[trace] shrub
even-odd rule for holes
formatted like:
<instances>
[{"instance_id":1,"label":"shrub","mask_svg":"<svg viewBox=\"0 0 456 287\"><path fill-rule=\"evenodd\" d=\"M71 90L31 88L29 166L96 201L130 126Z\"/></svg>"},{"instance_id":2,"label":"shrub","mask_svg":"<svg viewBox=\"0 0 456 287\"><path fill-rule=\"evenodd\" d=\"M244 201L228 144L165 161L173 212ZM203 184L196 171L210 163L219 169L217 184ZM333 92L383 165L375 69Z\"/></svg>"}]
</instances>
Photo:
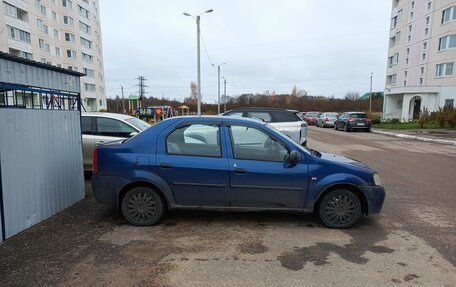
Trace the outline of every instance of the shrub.
<instances>
[{"instance_id":1,"label":"shrub","mask_svg":"<svg viewBox=\"0 0 456 287\"><path fill-rule=\"evenodd\" d=\"M368 113L368 116L372 123L373 124L380 124L381 122L381 115L380 113L376 113L372 112L373 113Z\"/></svg>"},{"instance_id":2,"label":"shrub","mask_svg":"<svg viewBox=\"0 0 456 287\"><path fill-rule=\"evenodd\" d=\"M449 127L455 128L456 126L456 108L450 109L452 108L448 109L448 113L447 118L448 124L451 126Z\"/></svg>"},{"instance_id":3,"label":"shrub","mask_svg":"<svg viewBox=\"0 0 456 287\"><path fill-rule=\"evenodd\" d=\"M428 124L430 120L430 113L427 108L424 108L420 113L418 120L418 122L420 126L420 128L424 128L424 126Z\"/></svg>"},{"instance_id":4,"label":"shrub","mask_svg":"<svg viewBox=\"0 0 456 287\"><path fill-rule=\"evenodd\" d=\"M435 120L438 124L440 128L444 128L445 124L446 118L445 110L440 107L438 111L436 112L435 113Z\"/></svg>"}]
</instances>

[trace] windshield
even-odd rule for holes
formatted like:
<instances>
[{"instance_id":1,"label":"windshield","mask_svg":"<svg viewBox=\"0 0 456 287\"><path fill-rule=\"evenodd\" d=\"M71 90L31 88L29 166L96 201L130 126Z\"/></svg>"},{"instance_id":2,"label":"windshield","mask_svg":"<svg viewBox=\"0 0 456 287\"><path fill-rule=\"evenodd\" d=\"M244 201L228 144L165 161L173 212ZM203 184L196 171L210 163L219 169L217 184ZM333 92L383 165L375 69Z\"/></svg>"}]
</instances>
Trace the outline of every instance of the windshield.
<instances>
[{"instance_id":1,"label":"windshield","mask_svg":"<svg viewBox=\"0 0 456 287\"><path fill-rule=\"evenodd\" d=\"M141 131L143 131L149 128L151 125L137 118L129 118L124 120L129 123Z\"/></svg>"}]
</instances>

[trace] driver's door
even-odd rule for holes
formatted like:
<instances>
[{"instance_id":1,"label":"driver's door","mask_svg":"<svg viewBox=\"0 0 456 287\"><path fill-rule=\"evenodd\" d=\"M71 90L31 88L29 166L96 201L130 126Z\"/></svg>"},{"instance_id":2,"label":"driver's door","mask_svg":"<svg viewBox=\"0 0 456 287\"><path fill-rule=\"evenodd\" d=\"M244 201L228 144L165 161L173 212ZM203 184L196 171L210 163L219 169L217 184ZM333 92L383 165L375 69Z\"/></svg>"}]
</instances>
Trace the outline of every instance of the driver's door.
<instances>
[{"instance_id":1,"label":"driver's door","mask_svg":"<svg viewBox=\"0 0 456 287\"><path fill-rule=\"evenodd\" d=\"M308 183L308 166L304 159L299 164L291 164L286 161L291 149L284 143L262 130L253 127L238 125L232 125L226 129L229 129L229 141L232 148L229 152L230 186L231 189L230 194L231 200L230 205L234 207L239 207L282 208L301 208L306 194Z\"/></svg>"}]
</instances>

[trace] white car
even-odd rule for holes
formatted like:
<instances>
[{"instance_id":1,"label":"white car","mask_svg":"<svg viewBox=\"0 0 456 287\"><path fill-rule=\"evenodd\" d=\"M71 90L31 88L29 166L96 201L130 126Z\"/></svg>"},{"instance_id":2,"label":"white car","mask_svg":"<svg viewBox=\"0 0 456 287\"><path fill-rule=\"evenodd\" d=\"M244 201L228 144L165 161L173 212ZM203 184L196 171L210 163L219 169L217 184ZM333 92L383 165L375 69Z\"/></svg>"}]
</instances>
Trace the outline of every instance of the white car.
<instances>
[{"instance_id":1,"label":"white car","mask_svg":"<svg viewBox=\"0 0 456 287\"><path fill-rule=\"evenodd\" d=\"M150 127L149 124L137 118L122 114L95 112L88 113L82 113L81 118L81 127L83 143L83 154L84 170L89 172L92 168L93 152L96 146L102 144L112 141L129 138L137 134Z\"/></svg>"},{"instance_id":2,"label":"white car","mask_svg":"<svg viewBox=\"0 0 456 287\"><path fill-rule=\"evenodd\" d=\"M297 115L300 111L287 109L273 108L266 108L257 107L253 108L241 108L228 111L222 114L222 116L234 116L254 118L266 122L270 125L288 136L301 145L306 146L307 142L307 123L302 118Z\"/></svg>"}]
</instances>

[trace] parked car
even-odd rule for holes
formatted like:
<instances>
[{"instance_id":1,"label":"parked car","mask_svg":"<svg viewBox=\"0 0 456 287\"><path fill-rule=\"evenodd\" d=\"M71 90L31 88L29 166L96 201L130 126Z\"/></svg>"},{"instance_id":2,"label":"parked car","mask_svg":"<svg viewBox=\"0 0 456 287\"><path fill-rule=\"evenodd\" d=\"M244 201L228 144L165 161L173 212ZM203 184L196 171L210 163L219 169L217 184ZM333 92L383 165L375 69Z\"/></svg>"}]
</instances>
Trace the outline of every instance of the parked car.
<instances>
[{"instance_id":1,"label":"parked car","mask_svg":"<svg viewBox=\"0 0 456 287\"><path fill-rule=\"evenodd\" d=\"M251 118L264 121L285 134L301 145L306 146L307 142L307 123L296 114L300 113L296 110L272 108L262 108L241 108L228 111L222 114L224 116L234 116Z\"/></svg>"},{"instance_id":2,"label":"parked car","mask_svg":"<svg viewBox=\"0 0 456 287\"><path fill-rule=\"evenodd\" d=\"M304 119L304 117L306 113L307 112L298 112L297 115L302 119Z\"/></svg>"},{"instance_id":3,"label":"parked car","mask_svg":"<svg viewBox=\"0 0 456 287\"><path fill-rule=\"evenodd\" d=\"M317 120L320 114L320 112L308 112L304 115L303 120L307 122L308 125L316 125Z\"/></svg>"},{"instance_id":4,"label":"parked car","mask_svg":"<svg viewBox=\"0 0 456 287\"><path fill-rule=\"evenodd\" d=\"M81 118L81 126L83 145L83 154L84 170L88 171L92 170L93 152L96 146L105 143L116 140L129 138L150 127L149 124L137 118L123 114L107 113L101 113L96 112L92 113L82 113Z\"/></svg>"},{"instance_id":5,"label":"parked car","mask_svg":"<svg viewBox=\"0 0 456 287\"><path fill-rule=\"evenodd\" d=\"M93 192L97 201L116 207L130 224L140 226L153 225L161 219L167 209L241 210L246 211L270 210L315 213L325 225L331 228L347 228L355 224L361 216L380 213L385 197L384 189L376 172L360 162L343 157L310 150L298 144L279 131L260 121L238 117L174 117L161 122L128 140L108 143L98 147L94 154L94 171L92 179Z\"/></svg>"},{"instance_id":6,"label":"parked car","mask_svg":"<svg viewBox=\"0 0 456 287\"><path fill-rule=\"evenodd\" d=\"M348 132L352 130L365 130L366 132L370 132L371 128L371 120L369 119L367 114L362 112L344 112L335 122L334 129L337 130L342 129L347 132Z\"/></svg>"},{"instance_id":7,"label":"parked car","mask_svg":"<svg viewBox=\"0 0 456 287\"><path fill-rule=\"evenodd\" d=\"M321 114L317 120L316 126L319 127L325 128L326 127L334 127L334 124L337 119L338 115L337 113L331 112L326 112Z\"/></svg>"}]
</instances>

